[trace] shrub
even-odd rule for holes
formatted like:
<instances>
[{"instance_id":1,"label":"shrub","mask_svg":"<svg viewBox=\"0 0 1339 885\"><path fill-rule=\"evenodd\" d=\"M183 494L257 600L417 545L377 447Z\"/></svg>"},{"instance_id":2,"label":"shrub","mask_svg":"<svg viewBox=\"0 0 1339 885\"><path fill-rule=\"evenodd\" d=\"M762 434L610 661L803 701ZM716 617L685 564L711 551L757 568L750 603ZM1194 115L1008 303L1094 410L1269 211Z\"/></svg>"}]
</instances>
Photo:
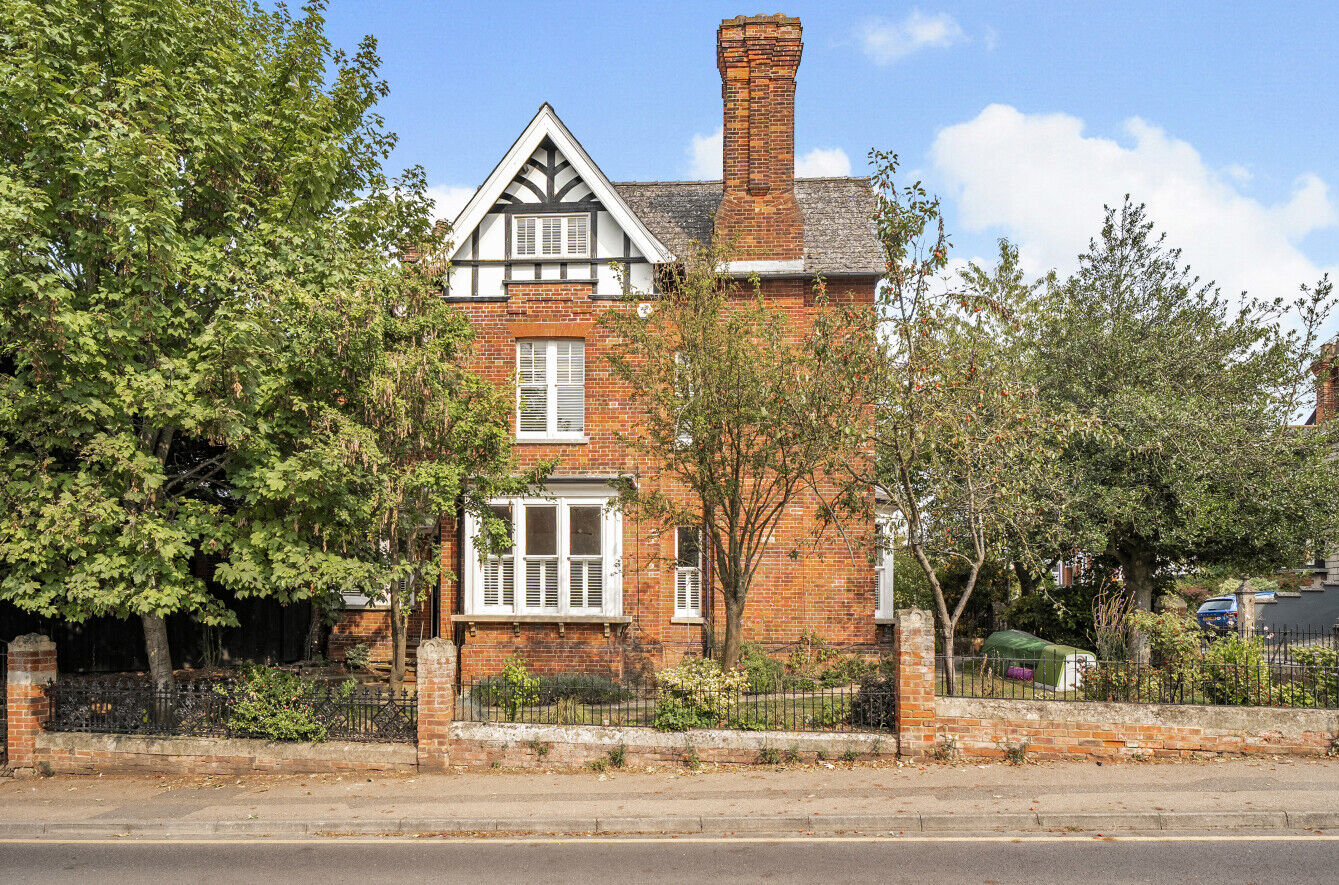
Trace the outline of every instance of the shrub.
<instances>
[{"instance_id":1,"label":"shrub","mask_svg":"<svg viewBox=\"0 0 1339 885\"><path fill-rule=\"evenodd\" d=\"M317 720L310 699L312 685L294 674L273 667L254 666L244 670L240 680L216 689L228 699L227 724L230 732L239 737L261 738L279 741L325 741L328 730Z\"/></svg>"},{"instance_id":2,"label":"shrub","mask_svg":"<svg viewBox=\"0 0 1339 885\"><path fill-rule=\"evenodd\" d=\"M760 749L757 762L764 765L775 765L781 763L781 755L780 750L774 747L764 747Z\"/></svg>"},{"instance_id":3,"label":"shrub","mask_svg":"<svg viewBox=\"0 0 1339 885\"><path fill-rule=\"evenodd\" d=\"M848 723L851 719L851 713L852 707L850 702L843 698L834 699L824 698L822 705L813 718L814 723L820 726L829 728Z\"/></svg>"},{"instance_id":4,"label":"shrub","mask_svg":"<svg viewBox=\"0 0 1339 885\"><path fill-rule=\"evenodd\" d=\"M1315 646L1303 648L1291 648L1291 657L1300 664L1316 668L1314 688L1317 696L1331 706L1339 703L1339 649L1328 647Z\"/></svg>"},{"instance_id":5,"label":"shrub","mask_svg":"<svg viewBox=\"0 0 1339 885\"><path fill-rule=\"evenodd\" d=\"M615 768L623 768L626 764L627 757L626 754L626 745L620 744L607 752L607 758L610 765Z\"/></svg>"},{"instance_id":6,"label":"shrub","mask_svg":"<svg viewBox=\"0 0 1339 885\"><path fill-rule=\"evenodd\" d=\"M771 716L754 708L750 708L739 712L730 719L729 724L731 728L748 731L762 731L769 730L775 727L775 723Z\"/></svg>"},{"instance_id":7,"label":"shrub","mask_svg":"<svg viewBox=\"0 0 1339 885\"><path fill-rule=\"evenodd\" d=\"M524 659L518 655L513 655L506 661L501 677L501 704L509 721L515 721L524 707L534 704L538 699L538 679L530 675L526 669Z\"/></svg>"},{"instance_id":8,"label":"shrub","mask_svg":"<svg viewBox=\"0 0 1339 885\"><path fill-rule=\"evenodd\" d=\"M850 706L849 720L852 725L873 728L894 728L896 723L895 719L897 691L895 679L869 675L862 679L856 695Z\"/></svg>"},{"instance_id":9,"label":"shrub","mask_svg":"<svg viewBox=\"0 0 1339 885\"><path fill-rule=\"evenodd\" d=\"M789 764L796 764L802 761L802 757L800 749L798 745L793 744L785 751L785 761Z\"/></svg>"},{"instance_id":10,"label":"shrub","mask_svg":"<svg viewBox=\"0 0 1339 885\"><path fill-rule=\"evenodd\" d=\"M1269 705L1273 702L1275 693L1268 664L1264 657L1262 641L1257 638L1245 640L1232 633L1212 643L1203 656L1203 671L1200 677L1200 685L1205 697L1210 703L1230 705Z\"/></svg>"},{"instance_id":11,"label":"shrub","mask_svg":"<svg viewBox=\"0 0 1339 885\"><path fill-rule=\"evenodd\" d=\"M732 711L736 709L749 680L748 674L740 670L724 672L713 659L686 659L677 666L661 671L656 678L663 698L674 698L711 724L727 719Z\"/></svg>"},{"instance_id":12,"label":"shrub","mask_svg":"<svg viewBox=\"0 0 1339 885\"><path fill-rule=\"evenodd\" d=\"M775 691L782 682L785 668L782 662L770 657L757 644L750 642L742 644L740 655L740 666L748 676L748 691L752 693L763 693Z\"/></svg>"},{"instance_id":13,"label":"shrub","mask_svg":"<svg viewBox=\"0 0 1339 885\"><path fill-rule=\"evenodd\" d=\"M357 670L367 670L370 660L370 648L368 644L360 642L352 646L345 651L344 658L346 665L352 669Z\"/></svg>"},{"instance_id":14,"label":"shrub","mask_svg":"<svg viewBox=\"0 0 1339 885\"><path fill-rule=\"evenodd\" d=\"M622 702L632 697L632 692L607 676L583 674L563 674L554 676L539 677L536 689L538 703L545 706L569 699L581 704L594 705L608 705Z\"/></svg>"},{"instance_id":15,"label":"shrub","mask_svg":"<svg viewBox=\"0 0 1339 885\"><path fill-rule=\"evenodd\" d=\"M706 719L697 711L681 700L675 697L663 697L658 701L651 725L657 730L667 732L685 731L689 729L709 727L714 723Z\"/></svg>"}]
</instances>

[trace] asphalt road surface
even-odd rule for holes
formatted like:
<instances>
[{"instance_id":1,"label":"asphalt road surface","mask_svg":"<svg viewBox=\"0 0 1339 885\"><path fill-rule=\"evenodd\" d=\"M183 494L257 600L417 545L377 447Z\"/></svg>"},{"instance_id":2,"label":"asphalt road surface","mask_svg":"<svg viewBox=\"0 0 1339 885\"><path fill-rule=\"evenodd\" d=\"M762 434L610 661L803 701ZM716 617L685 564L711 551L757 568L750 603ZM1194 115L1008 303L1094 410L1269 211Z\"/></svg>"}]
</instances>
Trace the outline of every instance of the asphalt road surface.
<instances>
[{"instance_id":1,"label":"asphalt road surface","mask_svg":"<svg viewBox=\"0 0 1339 885\"><path fill-rule=\"evenodd\" d=\"M391 881L494 882L756 882L968 882L992 883L1153 882L1339 883L1339 837L1258 834L1239 836L1047 836L704 838L411 839L6 841L0 844L0 883L104 883L283 882L322 883Z\"/></svg>"}]
</instances>

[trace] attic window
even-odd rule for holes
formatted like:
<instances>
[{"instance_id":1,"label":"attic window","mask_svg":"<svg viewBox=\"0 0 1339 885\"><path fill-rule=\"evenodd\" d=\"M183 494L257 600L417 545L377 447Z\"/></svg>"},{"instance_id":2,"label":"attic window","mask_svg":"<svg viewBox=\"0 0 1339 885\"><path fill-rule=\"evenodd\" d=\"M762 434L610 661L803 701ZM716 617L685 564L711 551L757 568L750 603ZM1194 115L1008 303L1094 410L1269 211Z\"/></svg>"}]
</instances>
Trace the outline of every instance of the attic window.
<instances>
[{"instance_id":1,"label":"attic window","mask_svg":"<svg viewBox=\"0 0 1339 885\"><path fill-rule=\"evenodd\" d=\"M517 216L514 222L515 257L554 258L588 258L590 254L589 231L589 217L585 215L543 215L539 216Z\"/></svg>"}]
</instances>

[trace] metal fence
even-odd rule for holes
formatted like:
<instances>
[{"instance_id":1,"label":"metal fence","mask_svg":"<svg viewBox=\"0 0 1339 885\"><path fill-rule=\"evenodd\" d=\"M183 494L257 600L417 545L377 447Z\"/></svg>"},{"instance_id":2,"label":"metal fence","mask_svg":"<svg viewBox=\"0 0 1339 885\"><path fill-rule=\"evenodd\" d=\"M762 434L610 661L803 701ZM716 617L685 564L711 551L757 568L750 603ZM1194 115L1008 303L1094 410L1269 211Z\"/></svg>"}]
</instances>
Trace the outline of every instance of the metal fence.
<instances>
[{"instance_id":1,"label":"metal fence","mask_svg":"<svg viewBox=\"0 0 1339 885\"><path fill-rule=\"evenodd\" d=\"M779 682L769 689L666 691L653 681L621 682L602 677L563 676L533 677L530 683L509 682L501 677L486 677L464 685L457 699L456 718L463 721L544 724L646 727L667 731L709 728L767 731L846 732L895 729L896 694L892 681L873 677L856 684L799 688Z\"/></svg>"},{"instance_id":2,"label":"metal fence","mask_svg":"<svg viewBox=\"0 0 1339 885\"><path fill-rule=\"evenodd\" d=\"M408 692L338 683L312 682L286 697L258 699L244 692L244 682L218 680L182 682L163 689L138 678L74 678L64 678L47 687L50 706L49 730L60 731L199 737L274 737L293 740L342 740L384 742L415 742L417 735L417 700ZM262 722L270 715L277 725L268 729Z\"/></svg>"},{"instance_id":3,"label":"metal fence","mask_svg":"<svg viewBox=\"0 0 1339 885\"><path fill-rule=\"evenodd\" d=\"M7 680L8 646L6 641L0 640L0 765L6 764L7 760Z\"/></svg>"},{"instance_id":4,"label":"metal fence","mask_svg":"<svg viewBox=\"0 0 1339 885\"><path fill-rule=\"evenodd\" d=\"M949 688L947 658L936 658L936 694L971 698L1247 706L1267 706L1330 709L1339 708L1339 667L1287 663L1237 664L1203 660L1177 667L1160 667L1128 661L1103 661L1078 666L1071 684L1055 688L1034 682L1026 666L1004 667L997 658L980 657L955 658L952 692Z\"/></svg>"},{"instance_id":5,"label":"metal fence","mask_svg":"<svg viewBox=\"0 0 1339 885\"><path fill-rule=\"evenodd\" d=\"M1313 626L1265 626L1257 625L1252 631L1252 636L1260 640L1269 661L1287 663L1295 650L1318 648L1327 648L1339 651L1339 626L1329 628Z\"/></svg>"}]
</instances>

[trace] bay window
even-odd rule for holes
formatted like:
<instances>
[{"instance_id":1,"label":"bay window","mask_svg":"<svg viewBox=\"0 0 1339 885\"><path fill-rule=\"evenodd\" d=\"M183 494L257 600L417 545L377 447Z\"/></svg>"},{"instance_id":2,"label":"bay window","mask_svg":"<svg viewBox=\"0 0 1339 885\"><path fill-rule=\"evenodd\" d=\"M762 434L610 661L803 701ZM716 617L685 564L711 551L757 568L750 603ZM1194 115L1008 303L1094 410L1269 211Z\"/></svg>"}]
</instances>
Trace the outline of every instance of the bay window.
<instances>
[{"instance_id":1,"label":"bay window","mask_svg":"<svg viewBox=\"0 0 1339 885\"><path fill-rule=\"evenodd\" d=\"M473 540L480 527L473 516L466 518L467 547L471 552L465 576L465 614L566 615L621 615L620 575L621 515L611 504L611 494L515 499L494 504L494 512L511 524L513 545L510 549L481 558L473 548Z\"/></svg>"}]
</instances>

